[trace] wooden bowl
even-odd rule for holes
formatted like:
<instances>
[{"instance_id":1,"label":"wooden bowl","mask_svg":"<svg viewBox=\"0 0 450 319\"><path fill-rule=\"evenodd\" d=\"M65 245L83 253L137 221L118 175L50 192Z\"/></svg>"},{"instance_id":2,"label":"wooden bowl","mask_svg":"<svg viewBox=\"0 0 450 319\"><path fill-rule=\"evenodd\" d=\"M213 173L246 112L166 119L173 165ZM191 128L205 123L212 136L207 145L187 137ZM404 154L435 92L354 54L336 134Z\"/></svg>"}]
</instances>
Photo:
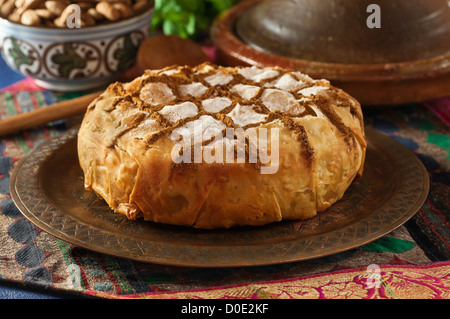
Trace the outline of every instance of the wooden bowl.
<instances>
[{"instance_id":1,"label":"wooden bowl","mask_svg":"<svg viewBox=\"0 0 450 319\"><path fill-rule=\"evenodd\" d=\"M357 0L330 0L324 1L296 0L248 0L240 3L217 18L212 27L211 36L217 50L217 56L219 63L227 65L249 65L268 66L275 65L299 70L315 78L326 78L355 97L364 105L378 105L412 103L450 95L450 8L446 0L411 0L407 2L380 0L376 2L380 7L381 28L369 28L366 22L371 13L367 11L368 3Z\"/></svg>"}]
</instances>

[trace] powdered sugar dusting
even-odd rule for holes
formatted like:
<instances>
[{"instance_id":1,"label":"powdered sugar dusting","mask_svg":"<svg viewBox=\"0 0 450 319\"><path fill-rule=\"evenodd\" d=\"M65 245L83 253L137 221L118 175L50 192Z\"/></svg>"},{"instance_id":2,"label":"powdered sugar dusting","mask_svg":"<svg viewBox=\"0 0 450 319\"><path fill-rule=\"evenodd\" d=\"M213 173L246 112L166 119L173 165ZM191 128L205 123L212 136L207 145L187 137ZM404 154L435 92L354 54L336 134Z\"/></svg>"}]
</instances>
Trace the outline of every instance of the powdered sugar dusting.
<instances>
[{"instance_id":1,"label":"powdered sugar dusting","mask_svg":"<svg viewBox=\"0 0 450 319\"><path fill-rule=\"evenodd\" d=\"M307 85L309 83L302 81L303 80L298 81L295 79L289 74L284 74L284 75L277 79L271 82L266 84L266 86L273 86L286 91L295 91Z\"/></svg>"},{"instance_id":2,"label":"powdered sugar dusting","mask_svg":"<svg viewBox=\"0 0 450 319\"><path fill-rule=\"evenodd\" d=\"M254 105L243 105L237 104L234 108L228 115L233 121L237 125L241 127L251 124L257 123L264 122L268 115L258 113L253 109Z\"/></svg>"},{"instance_id":3,"label":"powdered sugar dusting","mask_svg":"<svg viewBox=\"0 0 450 319\"><path fill-rule=\"evenodd\" d=\"M266 107L272 112L277 111L285 112L285 113L293 115L299 114L304 111L304 107L299 104L299 103L291 93L282 90L276 89L266 89L262 95L261 99Z\"/></svg>"},{"instance_id":4,"label":"powdered sugar dusting","mask_svg":"<svg viewBox=\"0 0 450 319\"><path fill-rule=\"evenodd\" d=\"M248 100L255 96L259 90L260 89L258 86L242 84L237 84L232 87L230 91L239 95L243 98Z\"/></svg>"},{"instance_id":5,"label":"powdered sugar dusting","mask_svg":"<svg viewBox=\"0 0 450 319\"><path fill-rule=\"evenodd\" d=\"M260 82L263 80L278 76L280 73L276 70L269 68L259 68L255 66L242 68L238 72L247 79L256 82Z\"/></svg>"},{"instance_id":6,"label":"powdered sugar dusting","mask_svg":"<svg viewBox=\"0 0 450 319\"><path fill-rule=\"evenodd\" d=\"M208 115L203 115L196 120L185 123L184 125L174 130L173 133L178 134L182 136L186 139L192 139L196 142L204 140L209 140L214 136L220 133L226 126L223 122L219 121Z\"/></svg>"},{"instance_id":7,"label":"powdered sugar dusting","mask_svg":"<svg viewBox=\"0 0 450 319\"><path fill-rule=\"evenodd\" d=\"M232 79L233 81L233 77L231 74L227 74L223 72L220 71L215 73L214 74L206 77L205 80L206 81L212 86L221 85L225 85L231 81Z\"/></svg>"},{"instance_id":8,"label":"powdered sugar dusting","mask_svg":"<svg viewBox=\"0 0 450 319\"><path fill-rule=\"evenodd\" d=\"M188 117L194 116L198 113L198 109L196 105L194 103L190 102L179 103L181 104L172 105L168 105L166 106L161 110L158 112L166 118L170 123L174 123L182 119L184 119Z\"/></svg>"},{"instance_id":9,"label":"powdered sugar dusting","mask_svg":"<svg viewBox=\"0 0 450 319\"><path fill-rule=\"evenodd\" d=\"M299 91L297 92L305 96L310 96L319 94L324 91L329 89L328 87L318 86L310 86L312 87L305 88Z\"/></svg>"},{"instance_id":10,"label":"powdered sugar dusting","mask_svg":"<svg viewBox=\"0 0 450 319\"><path fill-rule=\"evenodd\" d=\"M283 69L276 67L259 67L255 66L225 67L204 64L194 68L183 66L169 68L157 71L150 71L143 75L138 83L142 85L139 92L133 92L134 96L138 95L145 104L139 107L140 111L150 112L158 112L164 120L160 126L171 132L187 132L190 136L206 138L229 126L246 127L257 127L271 119L286 117L316 116L320 118L327 118L315 101L316 95L325 95L330 97L326 90L332 90L328 81L324 80L315 80L307 75L297 71ZM125 89L133 91L136 85L128 85ZM128 97L128 103L134 103ZM161 81L156 80L161 75ZM211 133L205 135L208 129Z\"/></svg>"},{"instance_id":11,"label":"powdered sugar dusting","mask_svg":"<svg viewBox=\"0 0 450 319\"><path fill-rule=\"evenodd\" d=\"M159 82L152 82L145 85L142 89L139 96L141 100L151 105L167 104L174 100L175 96L169 86L165 83Z\"/></svg>"},{"instance_id":12,"label":"powdered sugar dusting","mask_svg":"<svg viewBox=\"0 0 450 319\"><path fill-rule=\"evenodd\" d=\"M232 104L231 100L225 97L216 97L208 99L202 101L202 105L205 111L213 113L216 113L221 111Z\"/></svg>"},{"instance_id":13,"label":"powdered sugar dusting","mask_svg":"<svg viewBox=\"0 0 450 319\"><path fill-rule=\"evenodd\" d=\"M182 96L186 96L191 95L189 96L197 97L201 96L207 91L207 87L205 87L202 83L198 82L188 84L180 85L180 92Z\"/></svg>"}]
</instances>

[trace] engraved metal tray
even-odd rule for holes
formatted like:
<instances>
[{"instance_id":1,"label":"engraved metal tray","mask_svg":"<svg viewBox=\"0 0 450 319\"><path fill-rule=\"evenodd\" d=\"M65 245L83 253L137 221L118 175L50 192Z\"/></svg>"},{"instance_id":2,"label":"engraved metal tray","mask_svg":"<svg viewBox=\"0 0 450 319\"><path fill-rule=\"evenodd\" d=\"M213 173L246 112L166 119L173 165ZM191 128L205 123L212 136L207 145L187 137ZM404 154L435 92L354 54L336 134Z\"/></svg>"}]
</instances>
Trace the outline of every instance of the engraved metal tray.
<instances>
[{"instance_id":1,"label":"engraved metal tray","mask_svg":"<svg viewBox=\"0 0 450 319\"><path fill-rule=\"evenodd\" d=\"M260 227L239 227L226 230L203 230L140 221L129 221L124 216L112 212L106 204L93 193L84 189L82 172L78 162L76 144L77 129L75 128L40 145L20 161L12 172L10 185L12 198L24 216L41 229L72 244L97 252L138 261L180 266L201 267L229 267L267 265L311 259L338 253L361 246L383 236L401 225L415 214L425 201L429 188L428 174L421 162L414 154L397 142L382 134L371 129L366 129L368 145L364 174L362 178L351 186L342 199L325 211L310 219L303 221L284 221Z\"/></svg>"}]
</instances>

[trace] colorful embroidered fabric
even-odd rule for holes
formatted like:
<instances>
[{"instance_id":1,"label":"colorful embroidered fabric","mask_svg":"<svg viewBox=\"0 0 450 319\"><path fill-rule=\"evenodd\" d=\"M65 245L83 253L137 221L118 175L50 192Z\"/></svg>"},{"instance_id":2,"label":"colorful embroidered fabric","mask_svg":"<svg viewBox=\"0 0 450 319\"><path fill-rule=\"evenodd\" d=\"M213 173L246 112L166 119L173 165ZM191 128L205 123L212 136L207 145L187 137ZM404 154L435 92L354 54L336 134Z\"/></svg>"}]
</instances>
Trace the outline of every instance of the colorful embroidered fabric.
<instances>
[{"instance_id":1,"label":"colorful embroidered fabric","mask_svg":"<svg viewBox=\"0 0 450 319\"><path fill-rule=\"evenodd\" d=\"M37 228L22 215L12 202L9 189L10 172L15 163L40 143L63 132L80 121L81 117L58 121L6 137L0 138L0 280L36 285L56 291L65 291L104 298L260 298L305 298L312 299L359 298L450 298L450 229L449 225L450 181L450 97L424 103L380 109L365 109L366 124L388 135L410 149L424 164L430 175L430 193L422 208L405 224L378 240L362 247L319 259L276 265L255 267L202 269L148 264L104 255L89 251L60 240ZM7 117L51 104L58 100L71 98L75 95L59 95L39 88L28 78L0 92L0 118Z\"/></svg>"}]
</instances>

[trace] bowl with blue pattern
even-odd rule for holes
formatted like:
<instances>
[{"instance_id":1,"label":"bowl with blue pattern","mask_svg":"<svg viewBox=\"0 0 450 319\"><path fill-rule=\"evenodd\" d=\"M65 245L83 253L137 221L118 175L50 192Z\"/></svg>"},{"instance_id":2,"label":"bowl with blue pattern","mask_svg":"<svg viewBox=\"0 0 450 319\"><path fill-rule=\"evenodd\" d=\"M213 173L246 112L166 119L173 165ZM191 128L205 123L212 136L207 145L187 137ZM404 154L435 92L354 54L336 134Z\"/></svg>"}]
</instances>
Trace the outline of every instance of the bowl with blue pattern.
<instances>
[{"instance_id":1,"label":"bowl with blue pattern","mask_svg":"<svg viewBox=\"0 0 450 319\"><path fill-rule=\"evenodd\" d=\"M65 92L75 92L103 87L114 81L123 73L135 65L139 45L149 36L154 7L150 7L137 15L120 21L78 28L60 28L41 26L29 26L13 22L4 18L0 18L0 46L2 57L11 69L27 77L33 78L38 85L46 89Z\"/></svg>"}]
</instances>

